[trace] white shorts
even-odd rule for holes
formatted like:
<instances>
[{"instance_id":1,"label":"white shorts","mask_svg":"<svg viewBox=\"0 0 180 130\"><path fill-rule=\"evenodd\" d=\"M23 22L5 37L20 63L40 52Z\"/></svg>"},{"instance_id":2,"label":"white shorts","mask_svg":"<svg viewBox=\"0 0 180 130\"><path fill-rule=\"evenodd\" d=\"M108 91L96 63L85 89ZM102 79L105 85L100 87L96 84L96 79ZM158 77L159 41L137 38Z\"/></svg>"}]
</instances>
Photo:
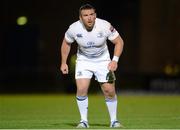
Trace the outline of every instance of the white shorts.
<instances>
[{"instance_id":1,"label":"white shorts","mask_svg":"<svg viewBox=\"0 0 180 130\"><path fill-rule=\"evenodd\" d=\"M109 72L108 67L108 63L109 65L110 61L103 61L97 62L83 61L77 60L76 63L75 78L75 79L86 78L91 79L94 74L96 80L99 82L108 82L107 75ZM114 79L115 81L115 78Z\"/></svg>"}]
</instances>

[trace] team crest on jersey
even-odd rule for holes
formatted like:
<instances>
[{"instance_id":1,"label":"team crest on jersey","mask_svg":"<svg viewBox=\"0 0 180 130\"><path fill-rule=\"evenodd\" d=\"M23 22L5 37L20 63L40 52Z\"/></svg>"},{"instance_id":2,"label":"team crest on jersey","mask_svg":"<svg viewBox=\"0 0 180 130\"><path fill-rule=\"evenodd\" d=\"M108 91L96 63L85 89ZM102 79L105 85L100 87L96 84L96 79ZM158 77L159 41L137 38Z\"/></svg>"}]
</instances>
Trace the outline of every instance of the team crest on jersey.
<instances>
[{"instance_id":1,"label":"team crest on jersey","mask_svg":"<svg viewBox=\"0 0 180 130\"><path fill-rule=\"evenodd\" d=\"M98 38L102 38L103 37L103 33L101 32L100 31L97 35Z\"/></svg>"},{"instance_id":2,"label":"team crest on jersey","mask_svg":"<svg viewBox=\"0 0 180 130\"><path fill-rule=\"evenodd\" d=\"M81 36L82 38L82 34L79 33L75 35L80 38Z\"/></svg>"}]
</instances>

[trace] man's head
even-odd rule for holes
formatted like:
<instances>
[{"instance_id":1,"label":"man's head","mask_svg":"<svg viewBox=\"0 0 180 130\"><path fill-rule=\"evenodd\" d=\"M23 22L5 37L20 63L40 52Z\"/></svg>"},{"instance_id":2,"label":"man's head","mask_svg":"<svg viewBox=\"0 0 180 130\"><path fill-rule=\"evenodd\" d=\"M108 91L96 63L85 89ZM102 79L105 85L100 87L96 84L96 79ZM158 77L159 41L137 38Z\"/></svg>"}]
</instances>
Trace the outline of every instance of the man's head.
<instances>
[{"instance_id":1,"label":"man's head","mask_svg":"<svg viewBox=\"0 0 180 130\"><path fill-rule=\"evenodd\" d=\"M86 5L82 5L79 10L79 16L80 20L81 20L88 31L91 31L94 25L96 17L95 9L92 5L88 4L84 4Z\"/></svg>"}]
</instances>

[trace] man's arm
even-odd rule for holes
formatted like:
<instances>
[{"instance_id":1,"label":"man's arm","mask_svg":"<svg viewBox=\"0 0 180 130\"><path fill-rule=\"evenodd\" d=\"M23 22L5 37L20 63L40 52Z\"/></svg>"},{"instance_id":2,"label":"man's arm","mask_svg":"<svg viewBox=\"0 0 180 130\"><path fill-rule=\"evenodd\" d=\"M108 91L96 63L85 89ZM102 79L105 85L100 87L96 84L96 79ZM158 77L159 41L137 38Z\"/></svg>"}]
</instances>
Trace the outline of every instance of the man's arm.
<instances>
[{"instance_id":1,"label":"man's arm","mask_svg":"<svg viewBox=\"0 0 180 130\"><path fill-rule=\"evenodd\" d=\"M71 46L65 39L64 37L61 47L61 65L60 70L61 70L63 74L68 74L68 69L67 60L71 47Z\"/></svg>"},{"instance_id":2,"label":"man's arm","mask_svg":"<svg viewBox=\"0 0 180 130\"><path fill-rule=\"evenodd\" d=\"M114 43L112 44L115 44L114 52L114 56L120 57L122 53L123 49L124 43L121 37L119 36L110 42Z\"/></svg>"},{"instance_id":3,"label":"man's arm","mask_svg":"<svg viewBox=\"0 0 180 130\"><path fill-rule=\"evenodd\" d=\"M118 37L111 41L115 46L114 51L114 55L112 60L109 64L108 69L111 71L116 71L116 70L118 66L118 61L120 56L121 56L123 49L124 43L121 37L119 35Z\"/></svg>"}]
</instances>

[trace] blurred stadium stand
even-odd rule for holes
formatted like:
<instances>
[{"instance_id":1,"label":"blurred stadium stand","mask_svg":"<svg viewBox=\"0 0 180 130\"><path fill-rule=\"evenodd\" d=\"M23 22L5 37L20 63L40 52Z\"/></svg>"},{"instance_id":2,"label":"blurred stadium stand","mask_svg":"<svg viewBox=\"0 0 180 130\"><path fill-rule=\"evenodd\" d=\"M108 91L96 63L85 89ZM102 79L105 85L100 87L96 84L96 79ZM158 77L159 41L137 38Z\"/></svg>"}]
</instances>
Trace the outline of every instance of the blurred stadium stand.
<instances>
[{"instance_id":1,"label":"blurred stadium stand","mask_svg":"<svg viewBox=\"0 0 180 130\"><path fill-rule=\"evenodd\" d=\"M4 93L45 92L75 92L74 74L64 75L63 76L59 70L60 60L60 50L61 41L68 26L73 22L78 19L78 9L81 4L87 1L75 0L62 1L54 0L50 1L22 0L14 1L6 0L2 0L0 6L1 23L0 28L0 93ZM118 91L128 90L135 91L141 90L146 91L180 93L180 30L178 29L180 26L180 18L179 11L180 0L124 0L113 2L99 0L90 2L97 8L98 17L105 19L111 22L113 25L119 32L125 43L123 55L121 56L118 69L116 73L117 77L117 81L116 82ZM23 26L16 25L16 18L22 15L26 15L29 19L27 25ZM93 81L91 84L90 92L95 92L99 90L98 83ZM76 53L76 49L71 50L70 57ZM110 51L113 52L113 46L108 44ZM74 43L73 48L77 47Z\"/></svg>"}]
</instances>

